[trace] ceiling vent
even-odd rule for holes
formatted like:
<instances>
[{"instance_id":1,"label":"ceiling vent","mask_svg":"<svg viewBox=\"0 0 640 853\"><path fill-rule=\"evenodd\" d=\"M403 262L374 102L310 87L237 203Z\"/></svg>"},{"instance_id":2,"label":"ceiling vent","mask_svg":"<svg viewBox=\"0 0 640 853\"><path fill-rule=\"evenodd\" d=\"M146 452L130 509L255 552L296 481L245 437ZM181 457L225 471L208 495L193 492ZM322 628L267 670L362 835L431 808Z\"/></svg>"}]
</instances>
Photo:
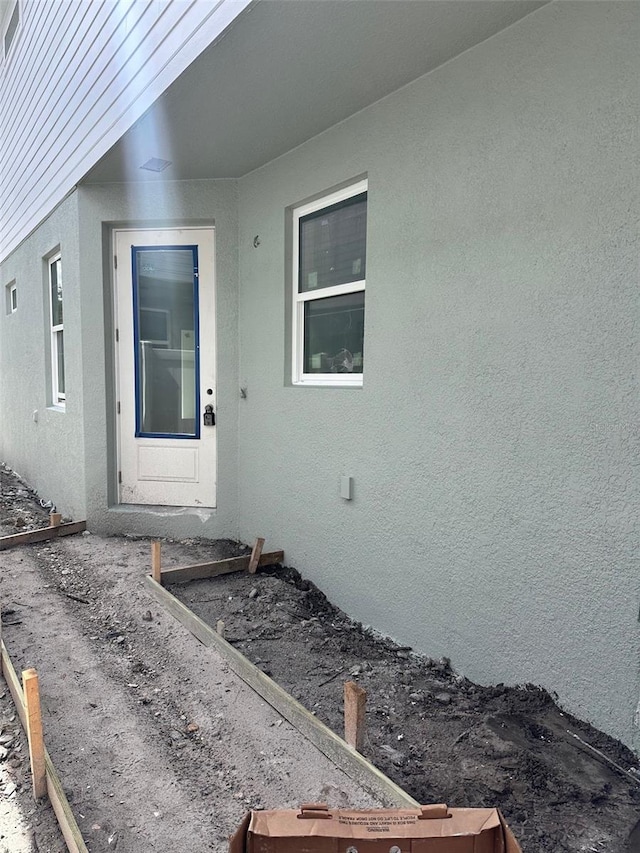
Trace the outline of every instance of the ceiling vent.
<instances>
[{"instance_id":1,"label":"ceiling vent","mask_svg":"<svg viewBox=\"0 0 640 853\"><path fill-rule=\"evenodd\" d=\"M161 172L168 168L171 165L171 161L159 158L152 157L139 168L154 172Z\"/></svg>"}]
</instances>

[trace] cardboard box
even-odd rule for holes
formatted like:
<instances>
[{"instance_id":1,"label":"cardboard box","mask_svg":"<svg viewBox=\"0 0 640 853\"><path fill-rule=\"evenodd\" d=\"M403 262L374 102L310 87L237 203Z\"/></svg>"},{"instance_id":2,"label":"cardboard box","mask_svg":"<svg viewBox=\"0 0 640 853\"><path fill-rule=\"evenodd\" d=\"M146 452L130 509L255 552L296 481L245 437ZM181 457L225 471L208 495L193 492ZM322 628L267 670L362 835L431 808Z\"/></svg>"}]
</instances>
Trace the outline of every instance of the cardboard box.
<instances>
[{"instance_id":1,"label":"cardboard box","mask_svg":"<svg viewBox=\"0 0 640 853\"><path fill-rule=\"evenodd\" d=\"M523 853L497 808L448 809L446 805L423 806L419 809L329 810L325 804L306 804L295 810L254 811L248 814L230 842L229 853Z\"/></svg>"}]
</instances>

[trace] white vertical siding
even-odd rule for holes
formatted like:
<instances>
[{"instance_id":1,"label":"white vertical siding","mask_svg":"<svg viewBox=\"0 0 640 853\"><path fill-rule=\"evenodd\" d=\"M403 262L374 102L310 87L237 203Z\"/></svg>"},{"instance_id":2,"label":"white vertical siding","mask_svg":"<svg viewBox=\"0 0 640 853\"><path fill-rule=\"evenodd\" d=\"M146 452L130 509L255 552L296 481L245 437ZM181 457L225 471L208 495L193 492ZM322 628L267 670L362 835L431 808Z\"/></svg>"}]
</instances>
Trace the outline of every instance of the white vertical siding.
<instances>
[{"instance_id":1,"label":"white vertical siding","mask_svg":"<svg viewBox=\"0 0 640 853\"><path fill-rule=\"evenodd\" d=\"M21 26L8 59L3 64L0 83L0 260L7 255L51 210L185 68L211 43L251 0L38 0L21 0Z\"/></svg>"}]
</instances>

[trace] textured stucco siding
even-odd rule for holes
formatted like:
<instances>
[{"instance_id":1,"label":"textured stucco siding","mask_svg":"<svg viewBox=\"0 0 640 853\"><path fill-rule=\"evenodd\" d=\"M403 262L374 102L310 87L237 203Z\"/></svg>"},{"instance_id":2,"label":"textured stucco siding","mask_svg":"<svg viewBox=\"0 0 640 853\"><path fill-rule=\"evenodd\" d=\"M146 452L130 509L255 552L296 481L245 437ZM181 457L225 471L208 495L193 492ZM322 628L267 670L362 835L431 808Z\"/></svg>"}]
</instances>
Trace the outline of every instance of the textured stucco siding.
<instances>
[{"instance_id":1,"label":"textured stucco siding","mask_svg":"<svg viewBox=\"0 0 640 853\"><path fill-rule=\"evenodd\" d=\"M79 194L83 318L83 339L86 423L85 454L90 463L87 468L87 491L89 520L94 529L109 532L130 532L151 535L233 537L237 535L237 360L237 189L235 181L198 181L149 185L145 184L109 185L80 188ZM155 511L145 508L123 511L115 505L115 482L116 474L113 317L112 268L110 233L114 225L125 227L173 227L195 225L214 225L216 245L216 294L217 380L216 399L218 453L217 468L217 509L209 510L167 508Z\"/></svg>"},{"instance_id":2,"label":"textured stucco siding","mask_svg":"<svg viewBox=\"0 0 640 853\"><path fill-rule=\"evenodd\" d=\"M638 530L638 276L637 261L638 185L634 141L638 111L638 13L634 3L559 3L547 7L239 182L240 378L248 397L240 402L239 476L240 534L247 542L259 533L353 616L433 656L448 655L459 670L478 681L532 682L557 692L563 705L637 748L640 742L633 719L640 693ZM365 369L363 389L296 388L288 383L286 208L364 173L369 180ZM354 477L354 500L348 503L338 496L341 475Z\"/></svg>"},{"instance_id":3,"label":"textured stucco siding","mask_svg":"<svg viewBox=\"0 0 640 853\"><path fill-rule=\"evenodd\" d=\"M238 398L237 231L237 190L235 181L199 181L163 185L133 184L81 188L63 203L0 267L2 286L0 310L0 401L2 417L0 457L26 478L43 495L54 500L60 510L76 518L87 518L91 530L109 533L127 532L151 535L229 537L237 536L237 402ZM214 226L216 246L216 306L217 368L216 399L218 452L217 471L209 472L218 482L216 509L145 508L124 510L117 506L116 416L111 232L113 227L173 227L190 225ZM66 412L51 407L47 272L45 258L59 247L62 257L65 335ZM18 312L6 314L6 286L15 280L18 290Z\"/></svg>"},{"instance_id":4,"label":"textured stucco siding","mask_svg":"<svg viewBox=\"0 0 640 853\"><path fill-rule=\"evenodd\" d=\"M0 318L0 455L67 513L87 517L93 530L179 536L263 536L352 615L432 656L448 655L457 668L477 681L534 682L556 692L566 707L640 750L640 671L638 536L638 180L636 150L638 105L638 17L636 4L563 2L547 6L479 46L241 180L83 187L65 201L1 266ZM214 512L117 508L110 227L213 224L216 228L218 501ZM290 243L287 208L366 173L369 180L369 204L364 388L360 389L291 388L287 288ZM47 409L49 385L45 257L59 245L64 257L67 413ZM7 316L4 287L16 279L19 311ZM354 477L354 500L340 499L340 476Z\"/></svg>"},{"instance_id":5,"label":"textured stucco siding","mask_svg":"<svg viewBox=\"0 0 640 853\"><path fill-rule=\"evenodd\" d=\"M77 196L72 195L0 267L1 296L0 313L0 407L1 419L0 458L4 459L46 498L54 500L59 510L76 518L83 517L85 505L83 439L83 398ZM47 260L57 249L62 255L62 271L65 359L66 411L51 406L50 316ZM12 280L16 282L18 307L15 313L7 314L6 287Z\"/></svg>"}]
</instances>

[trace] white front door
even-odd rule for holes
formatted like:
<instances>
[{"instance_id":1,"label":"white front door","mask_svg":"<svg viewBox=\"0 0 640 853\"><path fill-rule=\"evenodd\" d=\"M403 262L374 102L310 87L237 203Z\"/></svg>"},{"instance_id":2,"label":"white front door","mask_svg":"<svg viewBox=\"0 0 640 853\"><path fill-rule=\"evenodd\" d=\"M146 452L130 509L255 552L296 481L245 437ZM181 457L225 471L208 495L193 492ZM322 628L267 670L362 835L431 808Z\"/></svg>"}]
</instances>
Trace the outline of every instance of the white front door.
<instances>
[{"instance_id":1,"label":"white front door","mask_svg":"<svg viewBox=\"0 0 640 853\"><path fill-rule=\"evenodd\" d=\"M182 229L123 230L115 231L116 358L117 370L119 503L131 504L216 507L216 487L214 237L213 228L186 228Z\"/></svg>"}]
</instances>

